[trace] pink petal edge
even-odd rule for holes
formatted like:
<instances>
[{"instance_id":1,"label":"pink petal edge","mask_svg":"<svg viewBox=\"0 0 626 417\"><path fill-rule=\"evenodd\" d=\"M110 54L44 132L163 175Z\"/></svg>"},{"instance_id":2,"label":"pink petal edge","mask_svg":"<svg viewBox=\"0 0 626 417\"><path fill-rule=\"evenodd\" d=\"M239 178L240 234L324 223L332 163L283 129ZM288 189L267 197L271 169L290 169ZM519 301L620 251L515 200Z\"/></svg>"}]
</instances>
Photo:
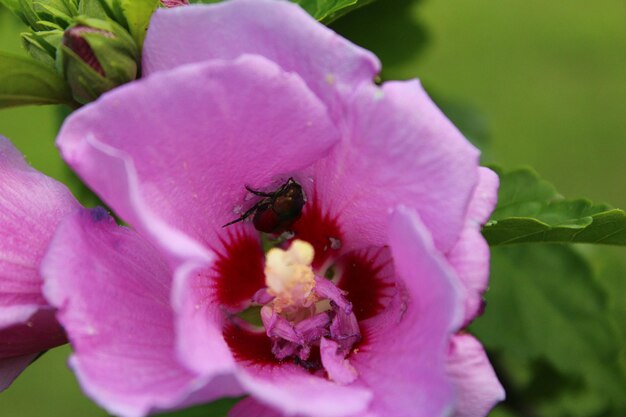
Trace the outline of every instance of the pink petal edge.
<instances>
[{"instance_id":1,"label":"pink petal edge","mask_svg":"<svg viewBox=\"0 0 626 417\"><path fill-rule=\"evenodd\" d=\"M457 394L457 404L453 417L485 417L498 402L505 400L505 392L496 375L482 346L479 341L469 334L455 335L451 341L447 367L447 373L454 382Z\"/></svg>"}]
</instances>

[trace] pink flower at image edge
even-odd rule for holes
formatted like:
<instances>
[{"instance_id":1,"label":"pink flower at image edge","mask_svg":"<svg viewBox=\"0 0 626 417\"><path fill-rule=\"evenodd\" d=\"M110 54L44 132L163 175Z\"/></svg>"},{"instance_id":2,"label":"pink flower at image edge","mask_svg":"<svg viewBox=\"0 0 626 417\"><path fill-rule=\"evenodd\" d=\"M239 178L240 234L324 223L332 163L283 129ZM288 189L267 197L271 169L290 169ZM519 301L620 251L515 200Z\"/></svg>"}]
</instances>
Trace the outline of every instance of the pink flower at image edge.
<instances>
[{"instance_id":1,"label":"pink flower at image edge","mask_svg":"<svg viewBox=\"0 0 626 417\"><path fill-rule=\"evenodd\" d=\"M65 334L54 316L54 309L48 305L41 292L43 283L39 270L40 264L57 225L65 215L80 207L65 186L37 172L28 165L21 154L7 139L0 137L0 237L0 325L0 391L6 389L20 372L42 352L66 342Z\"/></svg>"},{"instance_id":2,"label":"pink flower at image edge","mask_svg":"<svg viewBox=\"0 0 626 417\"><path fill-rule=\"evenodd\" d=\"M64 158L99 196L134 229L120 228L101 211L76 213L62 223L43 264L46 298L56 307L75 351L70 362L86 392L109 411L125 416L138 416L228 396L249 395L229 415L382 416L437 416L453 410L455 416L484 416L504 394L480 344L468 334L454 334L478 314L488 277L489 251L479 232L496 202L497 176L478 165L478 153L434 105L416 81L372 84L379 67L376 58L314 21L296 5L270 0L238 0L210 6L193 6L158 11L151 23L144 49L144 79L122 86L70 116L57 139ZM270 195L291 177L307 199L301 213L295 213L288 242L276 245L278 259L295 255L300 276L272 272L253 223L247 220L223 227L263 200L247 188ZM260 328L241 320L240 313L260 306L264 319ZM284 252L297 242L304 242L300 252Z\"/></svg>"}]
</instances>

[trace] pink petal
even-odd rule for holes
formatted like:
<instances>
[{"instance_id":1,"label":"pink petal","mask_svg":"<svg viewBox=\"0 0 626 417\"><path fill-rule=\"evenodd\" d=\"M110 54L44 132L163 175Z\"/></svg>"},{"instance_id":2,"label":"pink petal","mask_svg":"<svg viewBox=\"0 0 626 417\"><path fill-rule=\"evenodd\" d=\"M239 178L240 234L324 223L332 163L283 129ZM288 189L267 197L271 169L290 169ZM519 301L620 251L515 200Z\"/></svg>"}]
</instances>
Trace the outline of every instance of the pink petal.
<instances>
[{"instance_id":1,"label":"pink petal","mask_svg":"<svg viewBox=\"0 0 626 417\"><path fill-rule=\"evenodd\" d=\"M219 285L216 285L221 278L214 268L215 263L207 266L200 262L196 264L190 263L177 269L172 295L173 303L176 313L177 339L177 354L183 364L201 374L209 374L224 373L232 371L235 366L233 357L222 333L226 317L226 312L218 297ZM236 231L235 236L245 236L244 233L251 234L250 229L235 225ZM238 281L234 280L233 285L237 285Z\"/></svg>"},{"instance_id":2,"label":"pink petal","mask_svg":"<svg viewBox=\"0 0 626 417\"><path fill-rule=\"evenodd\" d=\"M429 233L413 210L401 207L391 216L389 241L397 275L405 287L403 298L397 297L390 307L380 315L361 323L364 340L350 359L359 374L360 381L373 390L374 398L370 412L382 416L406 417L435 416L443 415L454 405L454 393L445 369L447 349L450 335L459 325L461 301L459 289L454 273L434 247Z\"/></svg>"},{"instance_id":3,"label":"pink petal","mask_svg":"<svg viewBox=\"0 0 626 417\"><path fill-rule=\"evenodd\" d=\"M0 137L0 350L0 358L34 354L66 342L65 335L54 318L53 313L41 293L42 281L39 272L40 263L59 221L69 212L78 208L78 204L66 187L36 171L27 164L21 154L7 139Z\"/></svg>"},{"instance_id":4,"label":"pink petal","mask_svg":"<svg viewBox=\"0 0 626 417\"><path fill-rule=\"evenodd\" d=\"M159 71L172 69L184 64L218 59L231 60L245 54L260 55L276 63L285 71L299 74L313 92L329 106L332 114L338 115L341 110L341 96L348 96L358 84L365 82L371 82L380 69L379 61L373 54L351 43L317 22L299 7L285 1L281 2L269 0L239 0L208 6L195 5L171 10L158 10L152 19L146 39L143 56L143 67L147 74Z\"/></svg>"},{"instance_id":5,"label":"pink petal","mask_svg":"<svg viewBox=\"0 0 626 417\"><path fill-rule=\"evenodd\" d=\"M286 363L277 366L248 366L238 374L242 384L252 396L259 401L279 410L286 415L299 415L313 417L345 417L365 411L371 398L371 393L368 389L354 385L343 386L330 381L324 377L310 374L299 366Z\"/></svg>"},{"instance_id":6,"label":"pink petal","mask_svg":"<svg viewBox=\"0 0 626 417\"><path fill-rule=\"evenodd\" d=\"M30 354L26 355L1 359L0 360L0 392L8 388L18 375L29 365L34 361L38 354Z\"/></svg>"},{"instance_id":7,"label":"pink petal","mask_svg":"<svg viewBox=\"0 0 626 417\"><path fill-rule=\"evenodd\" d=\"M340 221L342 237L342 250L347 251L355 247L382 246L386 243L388 212L400 203L417 210L422 220L431 233L438 249L447 250L456 242L464 224L468 205L478 179L478 164L479 152L461 134L434 104L422 88L417 80L406 82L389 82L382 87L363 85L353 94L344 125L343 140L334 150L333 154L316 165L313 176L316 180L313 195L330 215Z\"/></svg>"},{"instance_id":8,"label":"pink petal","mask_svg":"<svg viewBox=\"0 0 626 417\"><path fill-rule=\"evenodd\" d=\"M85 392L111 413L126 416L142 416L153 410L167 409L190 403L188 396L208 382L211 378L199 378L181 365L175 358L174 316L169 303L171 273L163 258L133 230L117 226L102 208L89 211L85 210L70 216L61 225L42 264L42 272L47 281L44 288L47 299L59 309L58 317L67 332L74 349L70 362ZM193 401L205 401L230 393L227 380L222 385L203 390L204 397L192 396Z\"/></svg>"},{"instance_id":9,"label":"pink petal","mask_svg":"<svg viewBox=\"0 0 626 417\"><path fill-rule=\"evenodd\" d=\"M0 330L0 358L6 358L36 353L66 343L67 341L64 331L55 318L54 310L49 306L45 307L39 307L34 313L30 315L22 322L4 328Z\"/></svg>"},{"instance_id":10,"label":"pink petal","mask_svg":"<svg viewBox=\"0 0 626 417\"><path fill-rule=\"evenodd\" d=\"M245 185L260 188L283 182L292 174L322 157L337 140L337 135L322 104L307 88L297 75L287 73L261 56L244 56L233 62L214 61L157 73L148 78L119 88L69 116L59 136L58 144L65 159L80 175L116 212L132 225L149 232L163 247L180 256L208 260L212 257L205 247L214 245L223 225L237 217L247 203Z\"/></svg>"},{"instance_id":11,"label":"pink petal","mask_svg":"<svg viewBox=\"0 0 626 417\"><path fill-rule=\"evenodd\" d=\"M455 269L465 289L465 325L481 312L483 304L482 294L487 289L489 274L489 261L490 257L489 248L481 233L481 227L488 219L496 204L499 180L494 172L486 168L481 167L479 171L479 181L471 200L465 226L456 244L446 256L449 262Z\"/></svg>"},{"instance_id":12,"label":"pink petal","mask_svg":"<svg viewBox=\"0 0 626 417\"><path fill-rule=\"evenodd\" d=\"M340 344L326 338L321 338L320 348L321 360L324 367L328 374L330 380L337 382L337 384L346 385L351 383L358 378L358 373L354 367L350 363L348 359L346 359L344 354L339 353Z\"/></svg>"},{"instance_id":13,"label":"pink petal","mask_svg":"<svg viewBox=\"0 0 626 417\"><path fill-rule=\"evenodd\" d=\"M498 402L505 400L505 393L480 343L472 336L468 334L463 334L452 337L447 366L447 373L454 382L457 393L457 403L454 417L485 417Z\"/></svg>"}]
</instances>

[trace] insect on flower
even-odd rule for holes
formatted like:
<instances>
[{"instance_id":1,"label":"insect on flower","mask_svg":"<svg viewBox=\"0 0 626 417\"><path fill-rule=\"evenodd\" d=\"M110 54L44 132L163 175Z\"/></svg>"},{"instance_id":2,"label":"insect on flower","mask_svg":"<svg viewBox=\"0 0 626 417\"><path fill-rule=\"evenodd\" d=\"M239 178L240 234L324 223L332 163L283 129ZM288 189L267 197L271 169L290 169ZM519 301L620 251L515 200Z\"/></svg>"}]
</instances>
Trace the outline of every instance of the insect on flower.
<instances>
[{"instance_id":1,"label":"insect on flower","mask_svg":"<svg viewBox=\"0 0 626 417\"><path fill-rule=\"evenodd\" d=\"M238 218L224 225L223 228L244 220L254 214L253 223L256 229L262 232L269 233L281 233L288 230L301 216L305 200L302 188L293 178L289 178L288 181L283 184L274 192L264 192L253 189L247 186L245 187L247 191L262 198Z\"/></svg>"}]
</instances>

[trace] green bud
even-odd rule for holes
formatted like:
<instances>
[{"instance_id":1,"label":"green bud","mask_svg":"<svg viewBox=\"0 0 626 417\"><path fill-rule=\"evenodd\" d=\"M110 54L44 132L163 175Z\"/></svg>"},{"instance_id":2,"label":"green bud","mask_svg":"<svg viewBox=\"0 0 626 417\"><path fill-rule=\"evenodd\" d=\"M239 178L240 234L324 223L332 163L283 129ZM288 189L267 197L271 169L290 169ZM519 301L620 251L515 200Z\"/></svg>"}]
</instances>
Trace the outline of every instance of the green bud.
<instances>
[{"instance_id":1,"label":"green bud","mask_svg":"<svg viewBox=\"0 0 626 417\"><path fill-rule=\"evenodd\" d=\"M75 100L82 104L95 100L106 91L133 80L137 77L139 70L139 51L135 42L128 32L118 24L110 20L105 20L85 18L75 18L76 24L65 31L63 37L57 57L57 66L69 85Z\"/></svg>"}]
</instances>

